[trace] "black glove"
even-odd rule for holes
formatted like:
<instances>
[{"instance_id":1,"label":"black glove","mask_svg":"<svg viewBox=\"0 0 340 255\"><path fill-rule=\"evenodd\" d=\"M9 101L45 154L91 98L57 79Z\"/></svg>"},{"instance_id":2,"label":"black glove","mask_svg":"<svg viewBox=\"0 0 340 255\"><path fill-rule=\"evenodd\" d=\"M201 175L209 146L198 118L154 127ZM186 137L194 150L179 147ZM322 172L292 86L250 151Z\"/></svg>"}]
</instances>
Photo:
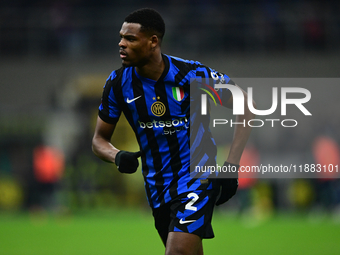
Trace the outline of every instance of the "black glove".
<instances>
[{"instance_id":1,"label":"black glove","mask_svg":"<svg viewBox=\"0 0 340 255\"><path fill-rule=\"evenodd\" d=\"M239 165L232 164L227 162L226 161L222 167L226 167L230 168L234 166L236 167L237 171L230 174L230 178L222 178L217 180L218 185L220 189L218 198L217 199L216 204L217 206L222 204L226 202L232 197L235 195L238 187L238 173Z\"/></svg>"},{"instance_id":2,"label":"black glove","mask_svg":"<svg viewBox=\"0 0 340 255\"><path fill-rule=\"evenodd\" d=\"M141 152L130 152L122 150L116 154L115 160L115 164L117 165L118 170L122 173L126 173L130 174L136 172L139 165L138 158L139 157L141 156Z\"/></svg>"}]
</instances>

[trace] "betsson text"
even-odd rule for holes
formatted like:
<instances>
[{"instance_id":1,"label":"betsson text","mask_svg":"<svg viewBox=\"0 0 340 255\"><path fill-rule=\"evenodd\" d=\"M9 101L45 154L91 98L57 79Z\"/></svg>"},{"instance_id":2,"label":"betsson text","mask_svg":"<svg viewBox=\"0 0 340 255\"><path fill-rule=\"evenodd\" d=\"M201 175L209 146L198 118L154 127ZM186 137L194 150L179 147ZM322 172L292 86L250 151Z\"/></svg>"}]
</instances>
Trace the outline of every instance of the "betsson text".
<instances>
[{"instance_id":1,"label":"betsson text","mask_svg":"<svg viewBox=\"0 0 340 255\"><path fill-rule=\"evenodd\" d=\"M182 130L185 130L189 128L189 123L187 118L186 117L182 117L178 119L177 119L162 121L164 120L156 121L158 120L154 120L151 122L144 122L138 121L139 125L139 127L143 129L147 128L151 129L156 128L163 128L163 135L171 135Z\"/></svg>"}]
</instances>

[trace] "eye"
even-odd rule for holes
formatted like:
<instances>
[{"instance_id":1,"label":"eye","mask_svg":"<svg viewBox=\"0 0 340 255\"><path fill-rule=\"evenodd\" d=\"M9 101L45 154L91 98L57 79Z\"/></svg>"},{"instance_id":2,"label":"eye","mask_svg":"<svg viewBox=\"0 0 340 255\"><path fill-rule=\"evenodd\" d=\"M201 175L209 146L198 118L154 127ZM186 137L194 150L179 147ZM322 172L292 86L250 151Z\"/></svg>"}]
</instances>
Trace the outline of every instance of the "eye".
<instances>
[{"instance_id":1,"label":"eye","mask_svg":"<svg viewBox=\"0 0 340 255\"><path fill-rule=\"evenodd\" d=\"M120 35L121 40L125 40L129 42L133 42L138 40L133 36L127 35L128 36Z\"/></svg>"}]
</instances>

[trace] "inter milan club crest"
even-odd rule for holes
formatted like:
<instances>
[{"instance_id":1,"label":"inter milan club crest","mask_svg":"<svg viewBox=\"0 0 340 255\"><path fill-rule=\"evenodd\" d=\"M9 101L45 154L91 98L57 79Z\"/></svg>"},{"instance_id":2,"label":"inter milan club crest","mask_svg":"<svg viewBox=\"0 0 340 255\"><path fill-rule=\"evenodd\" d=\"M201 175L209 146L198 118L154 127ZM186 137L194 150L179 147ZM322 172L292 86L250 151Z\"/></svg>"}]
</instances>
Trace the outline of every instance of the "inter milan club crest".
<instances>
[{"instance_id":1,"label":"inter milan club crest","mask_svg":"<svg viewBox=\"0 0 340 255\"><path fill-rule=\"evenodd\" d=\"M180 101L184 98L184 91L182 87L173 87L172 90L173 96L175 100Z\"/></svg>"},{"instance_id":2,"label":"inter milan club crest","mask_svg":"<svg viewBox=\"0 0 340 255\"><path fill-rule=\"evenodd\" d=\"M162 102L158 101L157 101L152 104L151 109L152 113L156 116L157 116L161 117L160 116L164 115L165 111L166 111L166 107L165 106Z\"/></svg>"}]
</instances>

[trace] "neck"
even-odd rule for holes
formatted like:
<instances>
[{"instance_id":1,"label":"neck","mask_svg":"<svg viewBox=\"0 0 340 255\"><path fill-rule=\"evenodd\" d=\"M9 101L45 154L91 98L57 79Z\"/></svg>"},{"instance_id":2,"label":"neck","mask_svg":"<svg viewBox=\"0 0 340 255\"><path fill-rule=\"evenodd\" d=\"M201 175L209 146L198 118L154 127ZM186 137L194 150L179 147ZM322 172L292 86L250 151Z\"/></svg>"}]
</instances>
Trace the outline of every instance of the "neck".
<instances>
[{"instance_id":1,"label":"neck","mask_svg":"<svg viewBox=\"0 0 340 255\"><path fill-rule=\"evenodd\" d=\"M158 53L151 57L147 64L146 64L142 66L137 66L135 67L138 74L146 78L148 78L157 81L163 73L165 66L162 56L160 52L158 52Z\"/></svg>"}]
</instances>

